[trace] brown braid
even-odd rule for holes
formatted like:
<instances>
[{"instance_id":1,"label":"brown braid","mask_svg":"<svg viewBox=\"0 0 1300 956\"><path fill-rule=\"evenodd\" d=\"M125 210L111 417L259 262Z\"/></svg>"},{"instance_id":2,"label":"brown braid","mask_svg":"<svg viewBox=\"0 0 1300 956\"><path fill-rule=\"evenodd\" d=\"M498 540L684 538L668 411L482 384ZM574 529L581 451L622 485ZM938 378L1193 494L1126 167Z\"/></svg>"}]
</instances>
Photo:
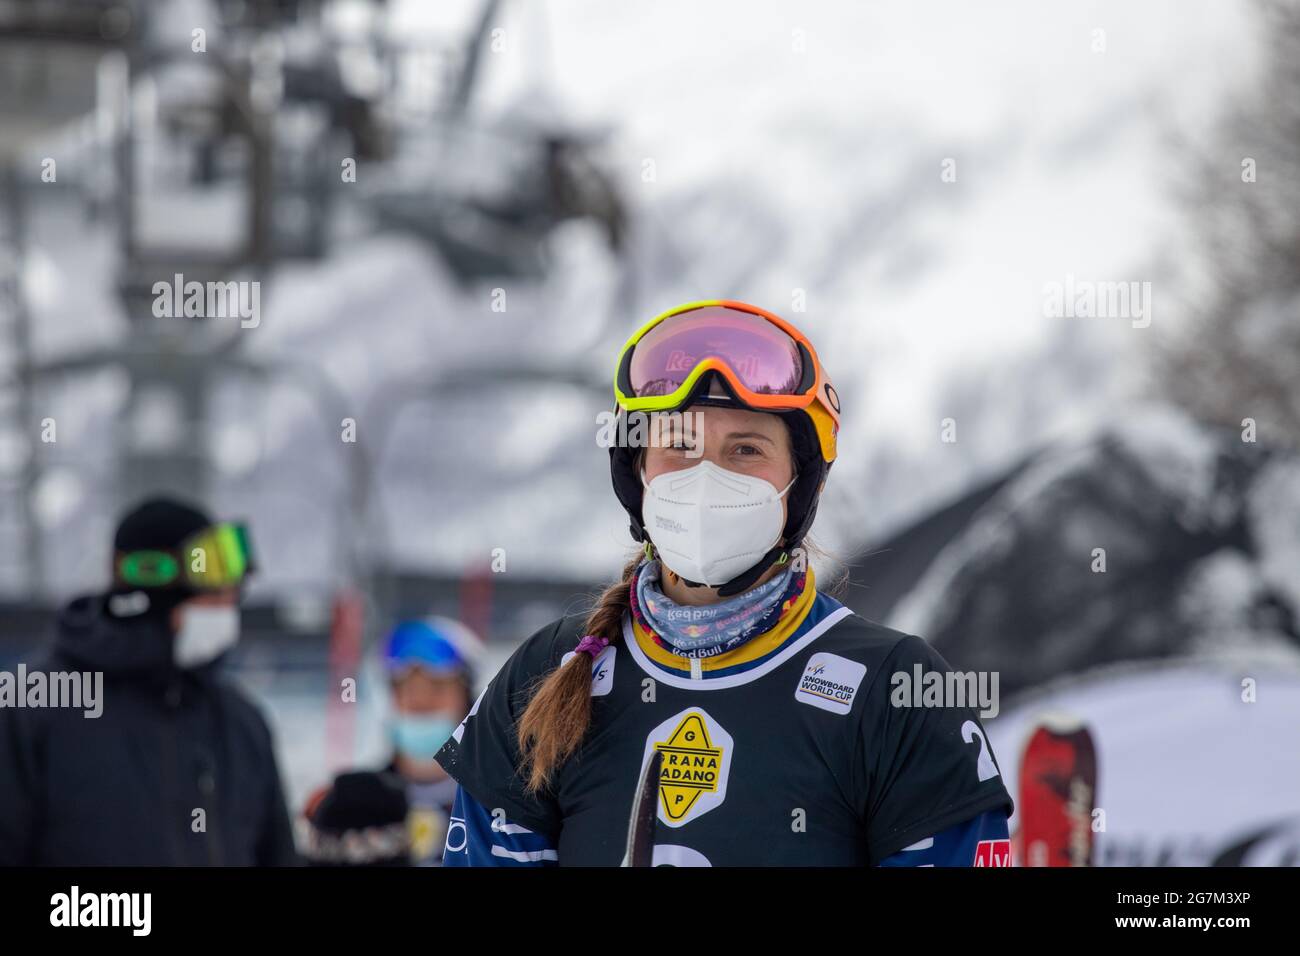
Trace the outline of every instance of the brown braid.
<instances>
[{"instance_id":1,"label":"brown braid","mask_svg":"<svg viewBox=\"0 0 1300 956\"><path fill-rule=\"evenodd\" d=\"M561 763L578 749L588 729L591 715L591 660L584 654L578 654L543 678L518 722L517 730L524 770L528 776L527 791L535 793L548 784ZM602 592L587 619L582 634L608 638L611 645L618 643L622 633L623 616L630 608L629 592L633 574L641 559L639 555L626 565L620 581L611 585Z\"/></svg>"}]
</instances>

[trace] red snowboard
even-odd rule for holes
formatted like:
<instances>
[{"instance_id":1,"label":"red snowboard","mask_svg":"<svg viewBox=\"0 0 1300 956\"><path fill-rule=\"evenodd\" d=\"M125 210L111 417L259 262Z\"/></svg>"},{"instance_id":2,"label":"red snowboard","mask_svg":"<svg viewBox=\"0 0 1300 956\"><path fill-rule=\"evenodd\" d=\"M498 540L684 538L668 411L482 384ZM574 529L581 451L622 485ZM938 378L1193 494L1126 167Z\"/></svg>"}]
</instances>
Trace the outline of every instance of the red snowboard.
<instances>
[{"instance_id":1,"label":"red snowboard","mask_svg":"<svg viewBox=\"0 0 1300 956\"><path fill-rule=\"evenodd\" d=\"M1019 826L1014 843L1017 866L1093 866L1094 835L1091 816L1096 806L1097 784L1097 759L1091 732L1079 719L1068 715L1048 715L1039 719L1028 736L1022 756L1019 777Z\"/></svg>"}]
</instances>

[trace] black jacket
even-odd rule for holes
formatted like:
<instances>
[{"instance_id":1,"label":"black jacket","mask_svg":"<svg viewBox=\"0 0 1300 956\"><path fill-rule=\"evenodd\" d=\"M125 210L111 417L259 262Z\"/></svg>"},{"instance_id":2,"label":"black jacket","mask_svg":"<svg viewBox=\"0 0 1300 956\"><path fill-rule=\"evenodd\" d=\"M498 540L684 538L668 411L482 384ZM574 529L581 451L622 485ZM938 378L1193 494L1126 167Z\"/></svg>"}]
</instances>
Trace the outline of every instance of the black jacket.
<instances>
[{"instance_id":1,"label":"black jacket","mask_svg":"<svg viewBox=\"0 0 1300 956\"><path fill-rule=\"evenodd\" d=\"M82 709L0 707L0 865L295 865L298 861L268 727L251 702L216 675L215 665L182 671L172 663L171 632L159 621L148 618L117 620L104 615L102 597L75 599L63 612L52 652L27 670L102 672L102 714L88 719Z\"/></svg>"}]
</instances>

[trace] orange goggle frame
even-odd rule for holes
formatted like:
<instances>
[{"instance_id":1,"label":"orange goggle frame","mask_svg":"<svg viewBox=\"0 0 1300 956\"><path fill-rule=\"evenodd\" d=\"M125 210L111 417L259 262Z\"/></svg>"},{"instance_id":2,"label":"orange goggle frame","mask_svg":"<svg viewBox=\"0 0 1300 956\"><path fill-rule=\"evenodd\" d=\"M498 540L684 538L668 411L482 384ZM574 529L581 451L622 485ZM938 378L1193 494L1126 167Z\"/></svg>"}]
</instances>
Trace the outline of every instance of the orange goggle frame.
<instances>
[{"instance_id":1,"label":"orange goggle frame","mask_svg":"<svg viewBox=\"0 0 1300 956\"><path fill-rule=\"evenodd\" d=\"M819 440L823 459L829 463L836 459L840 414L839 398L810 341L795 327L775 314L746 303L730 300L704 300L690 303L670 309L647 322L628 339L621 352L615 375L614 387L618 406L628 412L662 412L678 410L688 403L704 375L711 371L723 377L738 399L751 409L766 411L804 410L814 424ZM742 378L723 357L709 356L695 364L680 386L668 394L639 396L634 393L631 377L632 355L636 346L652 329L671 317L703 308L722 308L749 315L772 324L788 336L797 347L804 362L803 378L796 393L755 392L748 388Z\"/></svg>"}]
</instances>

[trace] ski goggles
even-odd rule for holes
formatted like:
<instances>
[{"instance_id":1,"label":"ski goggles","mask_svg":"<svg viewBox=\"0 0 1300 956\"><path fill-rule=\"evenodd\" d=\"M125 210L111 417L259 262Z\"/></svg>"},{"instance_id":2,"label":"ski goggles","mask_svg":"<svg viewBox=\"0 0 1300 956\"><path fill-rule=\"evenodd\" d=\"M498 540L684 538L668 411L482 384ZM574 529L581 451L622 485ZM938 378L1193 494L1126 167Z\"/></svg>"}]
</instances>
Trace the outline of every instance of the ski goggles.
<instances>
[{"instance_id":1,"label":"ski goggles","mask_svg":"<svg viewBox=\"0 0 1300 956\"><path fill-rule=\"evenodd\" d=\"M468 669L468 663L453 641L436 630L424 621L414 620L400 623L390 637L385 653L385 665L390 674L396 675L404 673L414 667L420 667L437 674L450 673L465 673Z\"/></svg>"},{"instance_id":2,"label":"ski goggles","mask_svg":"<svg viewBox=\"0 0 1300 956\"><path fill-rule=\"evenodd\" d=\"M615 392L619 407L629 412L658 412L678 410L694 401L702 378L711 371L720 376L740 403L757 411L803 410L814 421L824 460L834 461L840 414L839 398L809 340L797 328L772 313L739 301L715 300L690 303L665 312L648 322L625 343L615 375Z\"/></svg>"},{"instance_id":3,"label":"ski goggles","mask_svg":"<svg viewBox=\"0 0 1300 956\"><path fill-rule=\"evenodd\" d=\"M115 576L119 584L142 588L162 588L182 585L201 590L218 590L237 586L255 569L248 530L244 524L227 522L214 525L196 532L175 549L145 549L119 553L115 560Z\"/></svg>"}]
</instances>

